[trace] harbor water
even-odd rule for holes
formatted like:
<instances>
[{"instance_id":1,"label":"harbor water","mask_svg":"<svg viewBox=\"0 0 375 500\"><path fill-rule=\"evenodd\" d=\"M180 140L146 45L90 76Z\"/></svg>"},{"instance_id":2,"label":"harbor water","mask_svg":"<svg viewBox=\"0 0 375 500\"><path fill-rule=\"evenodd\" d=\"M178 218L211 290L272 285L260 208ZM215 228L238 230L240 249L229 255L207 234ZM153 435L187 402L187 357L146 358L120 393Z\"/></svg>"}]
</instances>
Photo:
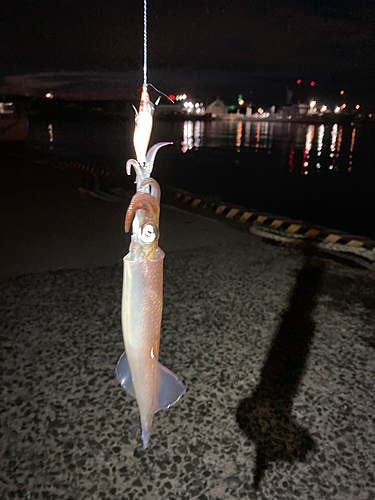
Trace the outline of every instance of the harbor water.
<instances>
[{"instance_id":1,"label":"harbor water","mask_svg":"<svg viewBox=\"0 0 375 500\"><path fill-rule=\"evenodd\" d=\"M375 234L374 214L375 210L375 164L372 151L375 143L375 128L370 125L310 124L269 122L263 121L243 122L235 120L203 122L204 121L166 122L156 120L150 144L160 141L173 141L173 145L159 151L156 161L153 176L164 186L177 188L226 202L324 226L374 238ZM28 146L61 159L78 162L109 171L120 183L125 182L125 164L127 159L134 157L132 142L134 122L120 118L112 120L44 121L31 121Z\"/></svg>"}]
</instances>

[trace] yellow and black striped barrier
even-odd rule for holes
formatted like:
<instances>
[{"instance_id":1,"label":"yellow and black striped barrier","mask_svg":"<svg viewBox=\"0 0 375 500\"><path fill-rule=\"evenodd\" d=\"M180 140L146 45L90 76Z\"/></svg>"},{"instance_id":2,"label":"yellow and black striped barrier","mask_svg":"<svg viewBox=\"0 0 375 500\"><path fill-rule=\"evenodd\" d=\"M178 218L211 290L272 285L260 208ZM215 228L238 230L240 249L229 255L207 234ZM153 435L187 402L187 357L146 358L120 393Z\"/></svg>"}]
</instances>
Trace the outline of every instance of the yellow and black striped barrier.
<instances>
[{"instance_id":1,"label":"yellow and black striped barrier","mask_svg":"<svg viewBox=\"0 0 375 500\"><path fill-rule=\"evenodd\" d=\"M96 168L87 166L88 165L81 164L77 162L59 162L68 165L83 171L88 172L93 175L103 176L103 177L107 178L110 176L110 172L103 169Z\"/></svg>"},{"instance_id":2,"label":"yellow and black striped barrier","mask_svg":"<svg viewBox=\"0 0 375 500\"><path fill-rule=\"evenodd\" d=\"M279 217L268 213L264 213L254 210L249 210L243 207L236 206L232 206L222 203L208 203L199 197L190 193L179 191L175 191L175 199L188 206L194 209L198 208L211 210L216 215L230 219L248 226L258 226L282 233L288 236L294 235L321 242L343 245L353 249L358 249L362 248L375 253L375 242L367 238L360 236L355 236L321 226L315 226L303 222L291 220L285 217Z\"/></svg>"},{"instance_id":3,"label":"yellow and black striped barrier","mask_svg":"<svg viewBox=\"0 0 375 500\"><path fill-rule=\"evenodd\" d=\"M48 157L46 158L34 160L34 163L49 165L57 167L59 166L64 167L72 167L80 170L84 172L87 172L93 175L101 176L107 178L111 175L109 171L93 167L76 162L66 161L61 161L54 157Z\"/></svg>"}]
</instances>

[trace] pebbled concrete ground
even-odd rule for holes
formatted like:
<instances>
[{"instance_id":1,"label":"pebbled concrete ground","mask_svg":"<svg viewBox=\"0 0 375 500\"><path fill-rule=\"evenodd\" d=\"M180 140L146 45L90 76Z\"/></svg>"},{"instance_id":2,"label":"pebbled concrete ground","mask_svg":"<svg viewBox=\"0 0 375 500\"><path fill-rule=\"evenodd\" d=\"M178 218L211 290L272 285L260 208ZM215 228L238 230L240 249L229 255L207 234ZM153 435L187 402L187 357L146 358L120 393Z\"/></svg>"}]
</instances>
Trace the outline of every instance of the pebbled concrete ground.
<instances>
[{"instance_id":1,"label":"pebbled concrete ground","mask_svg":"<svg viewBox=\"0 0 375 500\"><path fill-rule=\"evenodd\" d=\"M299 499L375 499L374 466L375 426L374 384L375 358L373 303L374 278L368 271L353 269L300 252L275 247L246 235L246 241L170 252L165 261L164 300L160 360L180 377L188 391L174 407L155 416L148 450L142 450L137 404L118 386L114 367L123 350L120 319L122 265L76 270L64 270L19 276L1 285L2 330L1 498L122 499Z\"/></svg>"},{"instance_id":2,"label":"pebbled concrete ground","mask_svg":"<svg viewBox=\"0 0 375 500\"><path fill-rule=\"evenodd\" d=\"M22 211L7 210L8 246L1 254L3 282L0 287L1 385L1 447L0 498L77 500L84 499L133 500L137 499L214 500L220 499L325 500L375 500L375 397L374 274L369 270L350 267L315 254L310 248L282 248L214 222L165 208L162 213L161 247L166 251L160 361L180 376L188 391L175 406L154 416L149 448L143 451L137 403L120 388L115 376L115 367L123 348L120 319L122 269L121 258L126 252L127 239L122 236L123 207L76 198L76 193L53 186L53 197L49 187L29 194L27 224L22 224ZM57 222L67 213L66 224L53 224L53 217L33 217L54 198ZM20 190L15 195L12 207L25 191ZM64 245L56 245L56 238L60 238ZM17 241L28 244L17 248Z\"/></svg>"}]
</instances>

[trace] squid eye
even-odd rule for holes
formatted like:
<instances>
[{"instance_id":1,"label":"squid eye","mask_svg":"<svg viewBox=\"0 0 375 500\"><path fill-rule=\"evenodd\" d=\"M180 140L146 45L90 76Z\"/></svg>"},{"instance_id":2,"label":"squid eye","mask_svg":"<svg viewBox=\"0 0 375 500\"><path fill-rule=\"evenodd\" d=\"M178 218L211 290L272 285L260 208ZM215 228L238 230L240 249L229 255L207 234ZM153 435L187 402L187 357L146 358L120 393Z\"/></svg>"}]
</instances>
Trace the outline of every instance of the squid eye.
<instances>
[{"instance_id":1,"label":"squid eye","mask_svg":"<svg viewBox=\"0 0 375 500\"><path fill-rule=\"evenodd\" d=\"M143 243L150 243L154 242L157 236L157 231L156 227L150 224L146 224L140 228L140 238Z\"/></svg>"}]
</instances>

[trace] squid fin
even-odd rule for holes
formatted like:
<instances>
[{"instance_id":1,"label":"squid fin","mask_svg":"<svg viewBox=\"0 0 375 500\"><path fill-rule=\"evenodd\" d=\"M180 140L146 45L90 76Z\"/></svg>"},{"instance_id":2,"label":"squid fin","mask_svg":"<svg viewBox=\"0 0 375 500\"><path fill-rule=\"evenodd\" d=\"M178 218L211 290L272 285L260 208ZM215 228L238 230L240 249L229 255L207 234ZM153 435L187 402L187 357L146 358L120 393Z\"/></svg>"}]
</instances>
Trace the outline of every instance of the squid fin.
<instances>
[{"instance_id":1,"label":"squid fin","mask_svg":"<svg viewBox=\"0 0 375 500\"><path fill-rule=\"evenodd\" d=\"M136 398L130 368L125 351L121 356L117 364L116 369L116 375L118 380L120 384L125 390L128 394L134 398Z\"/></svg>"},{"instance_id":2,"label":"squid fin","mask_svg":"<svg viewBox=\"0 0 375 500\"><path fill-rule=\"evenodd\" d=\"M168 409L173 405L184 395L185 391L184 385L173 372L168 369L158 361L154 361L157 363L157 368L159 371L159 391L155 408L153 413L157 413L158 411ZM142 440L144 449L147 449L150 433L150 427L146 422L142 422Z\"/></svg>"},{"instance_id":3,"label":"squid fin","mask_svg":"<svg viewBox=\"0 0 375 500\"><path fill-rule=\"evenodd\" d=\"M157 396L157 401L155 407L154 413L164 409L168 409L173 405L184 395L185 391L184 385L175 374L159 362L155 361L157 364L157 368L159 371L159 392ZM120 384L128 394L134 398L136 397L129 365L125 351L121 356L116 367L116 375Z\"/></svg>"},{"instance_id":4,"label":"squid fin","mask_svg":"<svg viewBox=\"0 0 375 500\"><path fill-rule=\"evenodd\" d=\"M158 398L157 403L155 410L155 413L160 410L167 409L173 405L184 395L185 391L185 386L178 378L175 374L159 362L157 361L160 377L160 381Z\"/></svg>"}]
</instances>

